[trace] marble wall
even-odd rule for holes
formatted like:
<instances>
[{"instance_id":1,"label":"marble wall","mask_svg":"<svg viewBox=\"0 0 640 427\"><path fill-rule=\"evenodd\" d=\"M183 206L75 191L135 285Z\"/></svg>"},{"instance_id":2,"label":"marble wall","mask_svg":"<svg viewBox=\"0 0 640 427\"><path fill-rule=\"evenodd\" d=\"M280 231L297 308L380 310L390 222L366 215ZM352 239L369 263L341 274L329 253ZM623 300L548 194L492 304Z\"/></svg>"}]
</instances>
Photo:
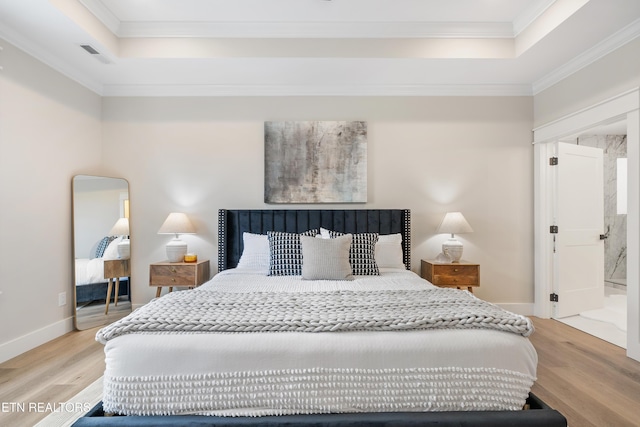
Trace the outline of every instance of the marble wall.
<instances>
[{"instance_id":1,"label":"marble wall","mask_svg":"<svg viewBox=\"0 0 640 427\"><path fill-rule=\"evenodd\" d=\"M617 214L617 158L627 158L627 135L591 135L579 137L576 144L587 146L601 148L604 152L604 229L608 237L604 242L605 252L605 281L620 285L626 285L627 239L626 240L627 214Z\"/></svg>"}]
</instances>

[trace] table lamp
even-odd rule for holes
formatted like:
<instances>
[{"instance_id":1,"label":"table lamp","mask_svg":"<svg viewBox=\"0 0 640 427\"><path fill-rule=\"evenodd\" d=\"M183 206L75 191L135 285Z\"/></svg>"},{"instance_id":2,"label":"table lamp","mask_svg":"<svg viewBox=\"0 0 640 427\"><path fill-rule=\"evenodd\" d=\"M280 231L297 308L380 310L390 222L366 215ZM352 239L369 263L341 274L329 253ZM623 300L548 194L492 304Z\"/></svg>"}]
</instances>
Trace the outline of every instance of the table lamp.
<instances>
[{"instance_id":1,"label":"table lamp","mask_svg":"<svg viewBox=\"0 0 640 427\"><path fill-rule=\"evenodd\" d=\"M454 234L469 233L473 232L473 230L462 214L459 212L448 212L445 216L435 232L440 233L452 234L450 238L442 244L442 248L443 254L449 258L453 263L460 262L463 251L463 244L456 239L455 238Z\"/></svg>"},{"instance_id":2,"label":"table lamp","mask_svg":"<svg viewBox=\"0 0 640 427\"><path fill-rule=\"evenodd\" d=\"M123 237L122 241L118 243L117 247L118 253L118 257L121 259L126 259L130 258L130 240L128 239L129 231L129 222L128 218L119 218L112 228L109 233L110 236L121 236Z\"/></svg>"},{"instance_id":3,"label":"table lamp","mask_svg":"<svg viewBox=\"0 0 640 427\"><path fill-rule=\"evenodd\" d=\"M166 246L166 251L169 262L182 262L187 251L187 244L179 238L179 234L195 234L195 229L185 213L170 213L169 215L160 228L157 234L175 234L175 236Z\"/></svg>"}]
</instances>

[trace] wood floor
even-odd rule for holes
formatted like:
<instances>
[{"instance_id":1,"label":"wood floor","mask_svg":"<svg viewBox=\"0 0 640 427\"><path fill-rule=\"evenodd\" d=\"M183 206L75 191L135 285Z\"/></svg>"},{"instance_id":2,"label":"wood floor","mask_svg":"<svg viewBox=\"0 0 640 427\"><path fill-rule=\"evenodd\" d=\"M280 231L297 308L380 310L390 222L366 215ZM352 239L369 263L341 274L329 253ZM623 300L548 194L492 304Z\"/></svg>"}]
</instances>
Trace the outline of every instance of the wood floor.
<instances>
[{"instance_id":1,"label":"wood floor","mask_svg":"<svg viewBox=\"0 0 640 427\"><path fill-rule=\"evenodd\" d=\"M65 402L103 375L105 367L103 345L95 341L95 334L99 328L82 331L72 332L10 360L0 365L0 426L32 426L52 412L43 405L50 404L59 404ZM41 405L30 409L29 404ZM23 405L23 411L17 404Z\"/></svg>"},{"instance_id":2,"label":"wood floor","mask_svg":"<svg viewBox=\"0 0 640 427\"><path fill-rule=\"evenodd\" d=\"M607 427L640 426L640 363L626 357L626 350L582 332L560 322L548 319L533 318L536 331L530 338L539 355L538 378L532 391L549 405L562 413L567 419L570 427Z\"/></svg>"},{"instance_id":3,"label":"wood floor","mask_svg":"<svg viewBox=\"0 0 640 427\"><path fill-rule=\"evenodd\" d=\"M539 355L538 378L533 390L542 400L565 415L571 427L610 427L640 426L640 363L627 358L623 349L591 336L556 321L533 318L536 330L531 339ZM70 333L0 365L0 414L0 426L31 426L45 417L47 413L11 411L7 405L15 403L41 402L45 403L65 402L101 376L104 370L104 359L103 346L94 340L96 329Z\"/></svg>"}]
</instances>

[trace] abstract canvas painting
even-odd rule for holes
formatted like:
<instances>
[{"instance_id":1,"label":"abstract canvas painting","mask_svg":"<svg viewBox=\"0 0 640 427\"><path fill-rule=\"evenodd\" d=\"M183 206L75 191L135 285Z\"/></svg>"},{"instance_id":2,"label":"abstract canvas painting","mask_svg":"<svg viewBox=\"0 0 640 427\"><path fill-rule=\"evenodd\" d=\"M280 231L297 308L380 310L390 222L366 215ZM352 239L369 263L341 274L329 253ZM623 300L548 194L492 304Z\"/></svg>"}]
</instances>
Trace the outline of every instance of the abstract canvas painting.
<instances>
[{"instance_id":1,"label":"abstract canvas painting","mask_svg":"<svg viewBox=\"0 0 640 427\"><path fill-rule=\"evenodd\" d=\"M367 126L365 121L291 121L275 122L266 122L264 127L265 147L265 203L363 203L367 201Z\"/></svg>"}]
</instances>

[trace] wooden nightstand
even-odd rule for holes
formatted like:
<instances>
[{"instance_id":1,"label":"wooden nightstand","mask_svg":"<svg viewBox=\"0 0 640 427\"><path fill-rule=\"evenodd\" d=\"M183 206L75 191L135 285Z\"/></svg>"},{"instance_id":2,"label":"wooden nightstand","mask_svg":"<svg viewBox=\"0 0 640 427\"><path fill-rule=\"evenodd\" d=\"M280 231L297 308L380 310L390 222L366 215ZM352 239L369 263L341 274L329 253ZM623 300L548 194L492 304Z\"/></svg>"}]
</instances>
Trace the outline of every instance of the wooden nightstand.
<instances>
[{"instance_id":1,"label":"wooden nightstand","mask_svg":"<svg viewBox=\"0 0 640 427\"><path fill-rule=\"evenodd\" d=\"M457 288L466 287L471 292L473 292L473 287L480 287L480 268L479 264L468 263L463 261L458 263L439 263L435 261L422 260L421 265L421 276L433 284L440 287L450 287Z\"/></svg>"},{"instance_id":2,"label":"wooden nightstand","mask_svg":"<svg viewBox=\"0 0 640 427\"><path fill-rule=\"evenodd\" d=\"M169 292L172 292L173 287L187 287L191 288L199 286L209 280L209 260L202 260L195 262L181 262L173 263L166 261L154 263L150 264L150 278L149 285L153 287L157 287L156 297L160 297L162 287L169 287Z\"/></svg>"},{"instance_id":3,"label":"wooden nightstand","mask_svg":"<svg viewBox=\"0 0 640 427\"><path fill-rule=\"evenodd\" d=\"M105 314L108 314L111 296L113 281L115 278L115 287L114 306L117 306L118 300L120 280L121 277L130 277L130 259L117 259L115 260L104 260L104 278L109 279L106 298L106 303Z\"/></svg>"}]
</instances>

